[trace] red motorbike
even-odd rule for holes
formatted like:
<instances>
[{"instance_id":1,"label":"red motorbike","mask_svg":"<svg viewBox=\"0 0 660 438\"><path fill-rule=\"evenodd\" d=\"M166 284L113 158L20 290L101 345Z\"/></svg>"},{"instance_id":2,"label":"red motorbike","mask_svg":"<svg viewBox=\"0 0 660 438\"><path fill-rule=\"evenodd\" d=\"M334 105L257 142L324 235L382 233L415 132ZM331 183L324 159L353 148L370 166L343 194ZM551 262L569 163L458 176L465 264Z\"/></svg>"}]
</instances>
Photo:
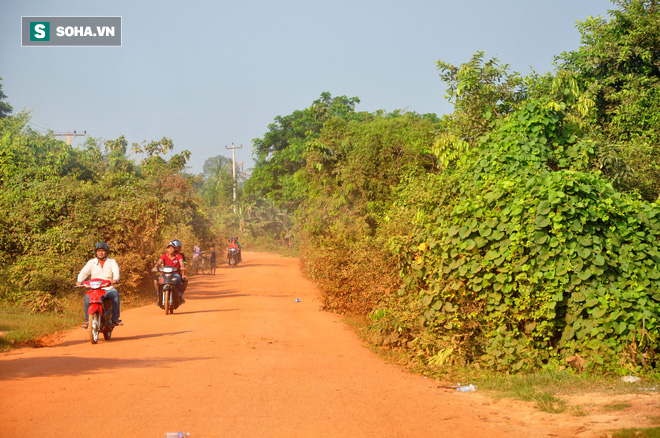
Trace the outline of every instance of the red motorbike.
<instances>
[{"instance_id":1,"label":"red motorbike","mask_svg":"<svg viewBox=\"0 0 660 438\"><path fill-rule=\"evenodd\" d=\"M99 334L102 333L105 340L110 340L114 326L112 322L112 300L103 298L106 291L101 288L110 286L113 283L109 280L100 279L99 278L82 281L82 285L76 287L84 287L88 289L86 293L90 301L87 313L89 318L88 325L89 336L92 344L96 344L99 338Z\"/></svg>"}]
</instances>

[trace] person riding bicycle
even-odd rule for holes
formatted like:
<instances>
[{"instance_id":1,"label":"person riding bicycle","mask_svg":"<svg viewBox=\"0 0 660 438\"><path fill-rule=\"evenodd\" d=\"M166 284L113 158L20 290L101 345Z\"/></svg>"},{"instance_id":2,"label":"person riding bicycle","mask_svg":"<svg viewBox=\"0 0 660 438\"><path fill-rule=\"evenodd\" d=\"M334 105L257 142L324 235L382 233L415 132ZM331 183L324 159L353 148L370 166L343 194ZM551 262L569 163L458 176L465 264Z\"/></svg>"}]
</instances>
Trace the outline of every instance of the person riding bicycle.
<instances>
[{"instance_id":1,"label":"person riding bicycle","mask_svg":"<svg viewBox=\"0 0 660 438\"><path fill-rule=\"evenodd\" d=\"M173 274L173 283L177 286L179 294L179 300L181 304L186 303L182 296L183 295L182 280L186 278L185 273L185 267L182 255L175 252L175 244L171 242L167 244L167 252L160 257L153 269L156 270L161 266L171 266L179 269L180 274L175 272Z\"/></svg>"},{"instance_id":2,"label":"person riding bicycle","mask_svg":"<svg viewBox=\"0 0 660 438\"><path fill-rule=\"evenodd\" d=\"M98 278L112 281L112 285L107 287L103 288L106 292L103 297L112 301L112 322L115 326L123 324L120 319L120 299L119 294L114 285L118 282L120 275L119 266L115 260L107 257L109 250L109 246L104 242L96 242L94 249L96 258L89 260L79 273L77 278L76 285L80 286L82 282L88 279ZM90 301L86 293L84 299L84 311L86 323L81 326L86 329L88 328L88 309Z\"/></svg>"},{"instance_id":3,"label":"person riding bicycle","mask_svg":"<svg viewBox=\"0 0 660 438\"><path fill-rule=\"evenodd\" d=\"M193 274L196 274L197 268L199 265L200 260L199 259L201 252L200 242L194 246L193 251Z\"/></svg>"}]
</instances>

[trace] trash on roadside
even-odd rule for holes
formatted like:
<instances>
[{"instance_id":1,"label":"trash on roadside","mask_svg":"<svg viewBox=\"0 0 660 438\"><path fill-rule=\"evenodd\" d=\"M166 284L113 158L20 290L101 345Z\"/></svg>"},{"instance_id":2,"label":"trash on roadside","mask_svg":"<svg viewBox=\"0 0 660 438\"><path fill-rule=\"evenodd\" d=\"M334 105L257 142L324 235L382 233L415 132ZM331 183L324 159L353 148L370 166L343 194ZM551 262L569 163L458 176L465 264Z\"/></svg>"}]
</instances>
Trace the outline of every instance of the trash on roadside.
<instances>
[{"instance_id":1,"label":"trash on roadside","mask_svg":"<svg viewBox=\"0 0 660 438\"><path fill-rule=\"evenodd\" d=\"M642 378L638 377L628 375L621 378L622 381L628 383L635 383L640 381L641 379Z\"/></svg>"},{"instance_id":2,"label":"trash on roadside","mask_svg":"<svg viewBox=\"0 0 660 438\"><path fill-rule=\"evenodd\" d=\"M300 302L302 301L298 298L297 298L293 301L296 302Z\"/></svg>"},{"instance_id":3,"label":"trash on roadside","mask_svg":"<svg viewBox=\"0 0 660 438\"><path fill-rule=\"evenodd\" d=\"M476 391L476 387L473 385L472 384L468 385L458 386L457 391L462 392L474 392Z\"/></svg>"}]
</instances>

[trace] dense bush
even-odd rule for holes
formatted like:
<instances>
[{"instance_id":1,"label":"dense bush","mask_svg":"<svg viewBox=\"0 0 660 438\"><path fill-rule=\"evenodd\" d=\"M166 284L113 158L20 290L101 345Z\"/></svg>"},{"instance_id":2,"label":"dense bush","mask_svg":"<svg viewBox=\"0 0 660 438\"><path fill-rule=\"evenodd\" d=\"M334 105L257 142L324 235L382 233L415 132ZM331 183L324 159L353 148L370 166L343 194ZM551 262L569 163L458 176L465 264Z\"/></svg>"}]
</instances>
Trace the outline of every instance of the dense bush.
<instances>
[{"instance_id":1,"label":"dense bush","mask_svg":"<svg viewBox=\"0 0 660 438\"><path fill-rule=\"evenodd\" d=\"M110 256L117 259L121 268L121 290L125 297L136 291L147 276L148 269L163 250L165 243L175 237L189 243L199 238L211 236L213 232L198 194L188 176L181 172L188 153L176 154L167 162L154 153L138 165L126 156L126 144L123 138L106 143L105 151L92 139L81 149L75 149L58 140L31 131L27 126L28 116L20 114L0 119L0 205L5 214L0 217L0 274L4 277L0 287L0 300L12 302L31 300L33 296L54 298L71 291L77 273L88 259L93 257L94 242L105 241L112 247ZM162 144L166 148L172 144L165 139L148 145L154 151ZM44 303L38 307L48 309Z\"/></svg>"},{"instance_id":2,"label":"dense bush","mask_svg":"<svg viewBox=\"0 0 660 438\"><path fill-rule=\"evenodd\" d=\"M532 101L510 116L476 149L463 156L454 167L431 179L436 191L446 195L429 203L427 197L408 207L425 214L417 214L417 230L410 244L417 249L414 253L404 252L404 289L390 307L374 313L375 330L383 332L382 340L412 349L433 364L477 362L501 370L534 368L553 360L579 353L591 359L591 365L621 363L642 368L656 365L660 348L660 278L659 265L660 207L615 191L605 179L582 170L589 161L590 143L577 140L577 129L552 105Z\"/></svg>"}]
</instances>

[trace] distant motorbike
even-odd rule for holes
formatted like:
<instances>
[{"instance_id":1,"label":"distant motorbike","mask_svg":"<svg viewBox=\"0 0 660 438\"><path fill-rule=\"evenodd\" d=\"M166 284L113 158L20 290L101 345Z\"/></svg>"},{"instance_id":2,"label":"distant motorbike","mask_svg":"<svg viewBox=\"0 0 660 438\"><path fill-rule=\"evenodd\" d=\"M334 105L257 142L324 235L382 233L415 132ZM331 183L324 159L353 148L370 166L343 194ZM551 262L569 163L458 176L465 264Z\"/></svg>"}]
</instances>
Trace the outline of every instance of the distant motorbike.
<instances>
[{"instance_id":1,"label":"distant motorbike","mask_svg":"<svg viewBox=\"0 0 660 438\"><path fill-rule=\"evenodd\" d=\"M89 280L83 281L81 286L76 286L87 288L86 294L90 301L87 312L88 316L88 328L90 340L92 344L96 344L99 338L99 334L102 333L105 340L110 340L115 326L112 322L112 301L104 297L106 291L102 288L110 286L113 283L109 280L95 278Z\"/></svg>"},{"instance_id":2,"label":"distant motorbike","mask_svg":"<svg viewBox=\"0 0 660 438\"><path fill-rule=\"evenodd\" d=\"M235 248L231 248L226 251L228 252L227 253L228 263L231 268L236 268L239 262L239 250Z\"/></svg>"},{"instance_id":3,"label":"distant motorbike","mask_svg":"<svg viewBox=\"0 0 660 438\"><path fill-rule=\"evenodd\" d=\"M180 269L170 266L163 266L158 268L158 270L161 274L158 279L158 302L160 307L164 309L166 315L171 314L179 307L180 303L177 285L174 282L174 274Z\"/></svg>"}]
</instances>

